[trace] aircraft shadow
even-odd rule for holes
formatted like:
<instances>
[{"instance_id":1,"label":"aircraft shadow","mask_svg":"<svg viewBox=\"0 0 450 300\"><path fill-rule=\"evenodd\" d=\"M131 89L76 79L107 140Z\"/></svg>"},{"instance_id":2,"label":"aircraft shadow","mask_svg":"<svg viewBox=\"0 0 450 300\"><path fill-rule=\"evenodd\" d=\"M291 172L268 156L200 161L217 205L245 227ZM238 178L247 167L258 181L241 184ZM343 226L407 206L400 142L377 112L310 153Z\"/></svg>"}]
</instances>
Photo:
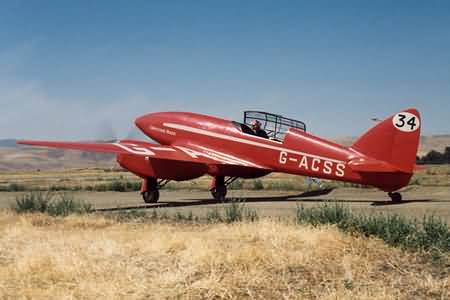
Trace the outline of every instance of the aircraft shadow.
<instances>
[{"instance_id":1,"label":"aircraft shadow","mask_svg":"<svg viewBox=\"0 0 450 300\"><path fill-rule=\"evenodd\" d=\"M447 202L445 201L427 199L405 200L397 203L390 200L337 200L318 198L309 198L311 197L315 197L327 195L333 191L333 187L328 189L318 190L300 193L301 194L262 197L258 196L252 197L240 197L235 199L239 202L248 203L281 202L329 202L352 203L368 203L372 202L370 206L382 206L399 205L411 203ZM177 201L163 201L153 204L145 204L132 206L108 208L103 208L95 209L96 212L117 211L122 211L140 209L173 208L180 207L186 207L203 206L221 204L230 202L233 198L228 198L224 201L220 201L208 198L206 199L200 199L185 199Z\"/></svg>"},{"instance_id":2,"label":"aircraft shadow","mask_svg":"<svg viewBox=\"0 0 450 300\"><path fill-rule=\"evenodd\" d=\"M443 202L445 201L440 201L428 199L418 199L414 200L403 200L400 202L394 202L390 200L382 201L375 201L370 205L373 206L384 206L401 205L411 203L418 203L437 202Z\"/></svg>"}]
</instances>

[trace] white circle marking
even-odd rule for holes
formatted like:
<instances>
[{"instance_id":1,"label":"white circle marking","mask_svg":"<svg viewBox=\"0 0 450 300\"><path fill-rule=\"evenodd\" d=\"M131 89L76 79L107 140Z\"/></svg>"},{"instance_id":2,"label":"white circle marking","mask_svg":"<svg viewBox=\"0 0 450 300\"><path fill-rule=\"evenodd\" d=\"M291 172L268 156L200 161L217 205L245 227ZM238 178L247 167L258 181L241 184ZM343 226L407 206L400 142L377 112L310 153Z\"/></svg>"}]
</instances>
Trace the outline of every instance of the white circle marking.
<instances>
[{"instance_id":1,"label":"white circle marking","mask_svg":"<svg viewBox=\"0 0 450 300\"><path fill-rule=\"evenodd\" d=\"M395 115L392 119L393 125L399 130L405 132L413 132L420 128L420 119L414 114L407 112L400 112Z\"/></svg>"}]
</instances>

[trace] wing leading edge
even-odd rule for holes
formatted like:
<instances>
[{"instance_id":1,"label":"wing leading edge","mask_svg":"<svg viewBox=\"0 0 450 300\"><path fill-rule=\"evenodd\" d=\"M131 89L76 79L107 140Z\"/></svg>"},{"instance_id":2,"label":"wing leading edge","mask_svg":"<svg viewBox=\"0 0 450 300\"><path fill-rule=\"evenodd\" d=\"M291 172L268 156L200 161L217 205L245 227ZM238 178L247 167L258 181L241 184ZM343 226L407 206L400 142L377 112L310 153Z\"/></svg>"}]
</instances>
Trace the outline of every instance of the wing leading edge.
<instances>
[{"instance_id":1,"label":"wing leading edge","mask_svg":"<svg viewBox=\"0 0 450 300\"><path fill-rule=\"evenodd\" d=\"M190 145L170 146L154 144L146 142L134 140L123 140L112 143L69 142L30 140L19 140L17 144L34 146L66 149L120 154L143 156L148 158L190 162L201 163L211 165L228 165L241 166L262 169L266 169L254 163L216 150L201 146Z\"/></svg>"}]
</instances>

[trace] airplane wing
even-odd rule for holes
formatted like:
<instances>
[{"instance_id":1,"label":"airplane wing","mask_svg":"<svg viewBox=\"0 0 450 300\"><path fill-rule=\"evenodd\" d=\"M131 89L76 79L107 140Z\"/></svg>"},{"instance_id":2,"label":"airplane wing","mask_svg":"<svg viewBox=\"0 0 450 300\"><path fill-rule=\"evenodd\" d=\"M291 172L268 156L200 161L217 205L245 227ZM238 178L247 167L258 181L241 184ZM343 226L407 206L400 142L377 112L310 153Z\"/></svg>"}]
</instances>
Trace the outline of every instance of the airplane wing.
<instances>
[{"instance_id":1,"label":"airplane wing","mask_svg":"<svg viewBox=\"0 0 450 300\"><path fill-rule=\"evenodd\" d=\"M70 142L47 141L31 140L19 140L16 144L44 147L68 149L75 150L100 152L120 154L135 155L147 157L150 159L159 159L199 163L211 165L212 164L241 166L253 168L264 169L264 167L247 160L236 157L216 150L201 146L189 145L170 146L154 144L146 142L134 140L123 140L111 143Z\"/></svg>"}]
</instances>

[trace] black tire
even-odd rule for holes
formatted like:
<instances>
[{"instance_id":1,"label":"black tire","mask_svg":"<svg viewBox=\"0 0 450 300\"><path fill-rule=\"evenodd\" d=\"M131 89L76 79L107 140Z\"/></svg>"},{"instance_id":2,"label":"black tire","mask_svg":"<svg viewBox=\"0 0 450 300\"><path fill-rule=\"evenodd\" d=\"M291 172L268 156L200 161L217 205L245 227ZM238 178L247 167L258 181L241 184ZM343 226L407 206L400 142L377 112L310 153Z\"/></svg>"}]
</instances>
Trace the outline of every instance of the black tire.
<instances>
[{"instance_id":1,"label":"black tire","mask_svg":"<svg viewBox=\"0 0 450 300\"><path fill-rule=\"evenodd\" d=\"M142 196L145 203L157 203L159 199L159 190L155 189L157 190L150 191L146 191L142 193Z\"/></svg>"},{"instance_id":2,"label":"black tire","mask_svg":"<svg viewBox=\"0 0 450 300\"><path fill-rule=\"evenodd\" d=\"M402 200L402 195L400 193L396 192L392 193L389 193L390 199L391 197L392 202L397 203L401 202Z\"/></svg>"},{"instance_id":3,"label":"black tire","mask_svg":"<svg viewBox=\"0 0 450 300\"><path fill-rule=\"evenodd\" d=\"M218 186L213 190L212 189L211 193L214 199L218 201L224 201L227 193L227 189L226 186Z\"/></svg>"}]
</instances>

